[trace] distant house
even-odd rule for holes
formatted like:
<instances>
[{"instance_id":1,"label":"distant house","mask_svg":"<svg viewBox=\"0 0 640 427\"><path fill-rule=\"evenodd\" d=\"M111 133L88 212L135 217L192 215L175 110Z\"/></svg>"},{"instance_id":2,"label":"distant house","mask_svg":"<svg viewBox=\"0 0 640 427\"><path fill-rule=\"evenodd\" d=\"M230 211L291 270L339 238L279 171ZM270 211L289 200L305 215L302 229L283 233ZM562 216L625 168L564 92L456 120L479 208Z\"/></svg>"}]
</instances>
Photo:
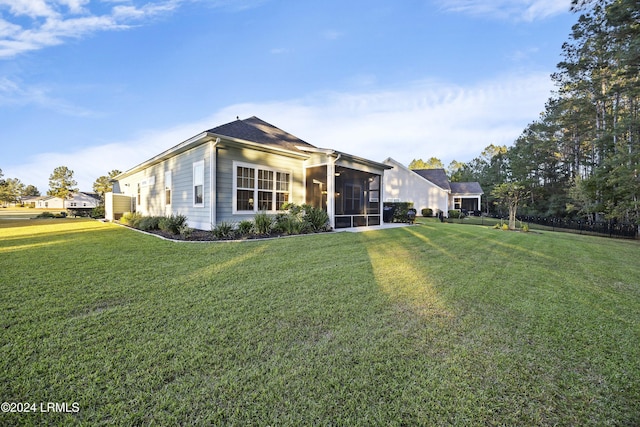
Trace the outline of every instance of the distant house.
<instances>
[{"instance_id":1,"label":"distant house","mask_svg":"<svg viewBox=\"0 0 640 427\"><path fill-rule=\"evenodd\" d=\"M391 168L385 172L384 201L395 201L412 202L419 213L425 208L430 208L435 215L440 210L446 217L449 210L456 210L479 211L481 206L481 198L483 191L478 182L465 182L457 183L449 181L443 169L431 169L411 170L392 158L389 158L382 162Z\"/></svg>"},{"instance_id":2,"label":"distant house","mask_svg":"<svg viewBox=\"0 0 640 427\"><path fill-rule=\"evenodd\" d=\"M70 193L69 198L65 199L53 196L41 196L31 200L32 203L35 203L35 208L48 209L91 209L97 207L100 203L100 197L95 193L81 192Z\"/></svg>"},{"instance_id":3,"label":"distant house","mask_svg":"<svg viewBox=\"0 0 640 427\"><path fill-rule=\"evenodd\" d=\"M19 203L25 206L36 207L36 204L39 198L39 196L22 196Z\"/></svg>"},{"instance_id":4,"label":"distant house","mask_svg":"<svg viewBox=\"0 0 640 427\"><path fill-rule=\"evenodd\" d=\"M329 215L331 227L338 228L381 224L383 174L390 166L335 150L316 147L256 117L234 121L211 129L194 136L113 178L113 191L105 196L106 219L117 219L125 212L134 211L150 216L181 214L186 216L190 227L206 230L217 224L252 219L258 211L270 214L282 213L285 203L308 204L324 209Z\"/></svg>"}]
</instances>

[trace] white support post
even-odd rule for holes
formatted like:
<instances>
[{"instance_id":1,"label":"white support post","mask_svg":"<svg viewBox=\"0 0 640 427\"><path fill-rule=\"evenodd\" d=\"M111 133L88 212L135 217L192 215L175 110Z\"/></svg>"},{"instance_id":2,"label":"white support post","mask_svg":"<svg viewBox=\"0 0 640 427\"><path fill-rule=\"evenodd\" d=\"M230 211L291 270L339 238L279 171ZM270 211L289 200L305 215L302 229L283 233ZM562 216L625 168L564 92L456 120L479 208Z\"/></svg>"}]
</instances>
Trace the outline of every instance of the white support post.
<instances>
[{"instance_id":1,"label":"white support post","mask_svg":"<svg viewBox=\"0 0 640 427\"><path fill-rule=\"evenodd\" d=\"M327 164L327 213L329 217L330 225L331 229L335 229L335 164L329 156L329 160Z\"/></svg>"}]
</instances>

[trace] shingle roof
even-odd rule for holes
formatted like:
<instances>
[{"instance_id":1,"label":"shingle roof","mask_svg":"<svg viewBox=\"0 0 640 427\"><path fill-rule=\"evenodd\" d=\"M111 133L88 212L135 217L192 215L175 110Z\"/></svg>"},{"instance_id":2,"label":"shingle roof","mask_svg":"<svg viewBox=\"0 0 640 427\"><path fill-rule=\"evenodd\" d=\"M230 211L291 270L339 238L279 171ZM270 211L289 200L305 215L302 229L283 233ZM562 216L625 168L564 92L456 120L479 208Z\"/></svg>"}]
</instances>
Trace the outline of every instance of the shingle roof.
<instances>
[{"instance_id":1,"label":"shingle roof","mask_svg":"<svg viewBox=\"0 0 640 427\"><path fill-rule=\"evenodd\" d=\"M446 190L450 190L452 194L484 194L479 182L449 182L444 169L421 169L412 171L438 186Z\"/></svg>"},{"instance_id":2,"label":"shingle roof","mask_svg":"<svg viewBox=\"0 0 640 427\"><path fill-rule=\"evenodd\" d=\"M478 182L450 182L451 192L454 194L483 194L483 190Z\"/></svg>"},{"instance_id":3,"label":"shingle roof","mask_svg":"<svg viewBox=\"0 0 640 427\"><path fill-rule=\"evenodd\" d=\"M234 138L297 152L301 151L295 146L304 146L312 148L316 147L254 116L247 119L234 121L208 130L208 132L223 136Z\"/></svg>"},{"instance_id":4,"label":"shingle roof","mask_svg":"<svg viewBox=\"0 0 640 427\"><path fill-rule=\"evenodd\" d=\"M449 181L447 177L444 169L421 169L412 171L433 183L439 187L446 190L450 190Z\"/></svg>"}]
</instances>

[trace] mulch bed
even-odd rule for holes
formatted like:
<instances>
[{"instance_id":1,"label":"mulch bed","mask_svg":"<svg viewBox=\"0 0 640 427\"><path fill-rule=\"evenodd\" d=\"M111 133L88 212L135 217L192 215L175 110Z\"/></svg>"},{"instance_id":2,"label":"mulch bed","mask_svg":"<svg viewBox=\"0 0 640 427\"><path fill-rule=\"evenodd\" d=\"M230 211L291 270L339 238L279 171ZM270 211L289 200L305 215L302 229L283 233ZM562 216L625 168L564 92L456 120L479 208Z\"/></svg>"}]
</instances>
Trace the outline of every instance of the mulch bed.
<instances>
[{"instance_id":1,"label":"mulch bed","mask_svg":"<svg viewBox=\"0 0 640 427\"><path fill-rule=\"evenodd\" d=\"M259 235L252 234L250 235L243 235L235 234L227 238L219 238L209 231L199 230L193 230L188 238L160 230L144 230L145 233L157 235L169 240L182 241L226 241L249 240L267 239L272 238L286 237L291 235L280 233L274 233ZM315 233L307 233L311 235ZM133 227L128 227L134 229Z\"/></svg>"}]
</instances>

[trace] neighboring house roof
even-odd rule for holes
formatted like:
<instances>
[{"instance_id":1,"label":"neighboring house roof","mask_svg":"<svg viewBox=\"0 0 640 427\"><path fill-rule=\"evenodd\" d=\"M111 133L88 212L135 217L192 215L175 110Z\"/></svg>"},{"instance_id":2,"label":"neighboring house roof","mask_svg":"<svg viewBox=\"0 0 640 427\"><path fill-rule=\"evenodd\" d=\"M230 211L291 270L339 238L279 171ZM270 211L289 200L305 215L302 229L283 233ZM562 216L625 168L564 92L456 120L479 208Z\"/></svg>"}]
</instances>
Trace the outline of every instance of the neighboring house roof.
<instances>
[{"instance_id":1,"label":"neighboring house roof","mask_svg":"<svg viewBox=\"0 0 640 427\"><path fill-rule=\"evenodd\" d=\"M446 190L449 190L452 194L467 195L479 195L484 194L483 190L478 182L449 182L444 169L421 169L412 171L438 186Z\"/></svg>"},{"instance_id":2,"label":"neighboring house roof","mask_svg":"<svg viewBox=\"0 0 640 427\"><path fill-rule=\"evenodd\" d=\"M451 191L450 183L447 177L444 169L421 169L412 171L433 183L439 187L446 190Z\"/></svg>"},{"instance_id":3,"label":"neighboring house roof","mask_svg":"<svg viewBox=\"0 0 640 427\"><path fill-rule=\"evenodd\" d=\"M478 182L451 182L450 185L452 194L483 194L483 190Z\"/></svg>"},{"instance_id":4,"label":"neighboring house roof","mask_svg":"<svg viewBox=\"0 0 640 427\"><path fill-rule=\"evenodd\" d=\"M93 198L97 200L100 200L100 196L98 193L94 192L85 192L81 191L76 194L83 194L91 198Z\"/></svg>"},{"instance_id":5,"label":"neighboring house roof","mask_svg":"<svg viewBox=\"0 0 640 427\"><path fill-rule=\"evenodd\" d=\"M298 147L316 148L316 147L254 116L247 119L234 121L211 129L206 132L243 140L292 151L302 151Z\"/></svg>"}]
</instances>

